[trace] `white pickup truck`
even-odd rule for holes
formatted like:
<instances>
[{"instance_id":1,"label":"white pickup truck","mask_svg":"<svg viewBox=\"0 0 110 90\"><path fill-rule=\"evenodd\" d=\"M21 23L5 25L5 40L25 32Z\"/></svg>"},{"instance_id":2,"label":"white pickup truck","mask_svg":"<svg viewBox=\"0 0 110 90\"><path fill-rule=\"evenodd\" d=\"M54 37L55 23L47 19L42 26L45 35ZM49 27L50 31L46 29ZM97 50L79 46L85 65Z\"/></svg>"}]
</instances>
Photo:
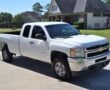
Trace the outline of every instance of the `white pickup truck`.
<instances>
[{"instance_id":1,"label":"white pickup truck","mask_svg":"<svg viewBox=\"0 0 110 90\"><path fill-rule=\"evenodd\" d=\"M13 55L19 55L27 57L34 59L40 60L44 62L50 63L52 64L52 68L56 76L60 79L66 80L71 78L71 76L76 75L81 72L86 71L100 69L104 67L109 64L110 58L109 43L107 39L106 38L94 35L83 35L77 30L72 26L66 23L62 22L41 22L39 23L30 23L24 24L21 31L20 36L18 35L0 34L0 48L2 52L3 60L7 62L11 62L13 58Z\"/></svg>"}]
</instances>

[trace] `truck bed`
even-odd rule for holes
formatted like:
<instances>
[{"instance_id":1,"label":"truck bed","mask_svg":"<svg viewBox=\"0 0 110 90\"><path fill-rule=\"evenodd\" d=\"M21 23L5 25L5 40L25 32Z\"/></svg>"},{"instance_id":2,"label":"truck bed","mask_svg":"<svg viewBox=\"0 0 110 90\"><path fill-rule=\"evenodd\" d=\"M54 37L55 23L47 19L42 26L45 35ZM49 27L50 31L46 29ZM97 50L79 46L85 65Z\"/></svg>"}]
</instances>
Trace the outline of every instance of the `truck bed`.
<instances>
[{"instance_id":1,"label":"truck bed","mask_svg":"<svg viewBox=\"0 0 110 90\"><path fill-rule=\"evenodd\" d=\"M9 34L0 34L0 44L1 46L4 42L5 43L9 46L8 47L11 52L11 53L15 53L19 54L19 40L20 36L19 35ZM0 45L0 49L1 51L1 47Z\"/></svg>"}]
</instances>

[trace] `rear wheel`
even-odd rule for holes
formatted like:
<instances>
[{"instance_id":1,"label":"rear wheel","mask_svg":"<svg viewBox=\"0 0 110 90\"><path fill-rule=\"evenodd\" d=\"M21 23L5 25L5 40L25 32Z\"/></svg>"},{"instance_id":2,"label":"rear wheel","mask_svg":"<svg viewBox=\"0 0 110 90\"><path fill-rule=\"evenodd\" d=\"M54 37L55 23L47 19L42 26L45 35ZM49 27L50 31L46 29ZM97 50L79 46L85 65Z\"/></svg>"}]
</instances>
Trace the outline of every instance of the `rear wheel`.
<instances>
[{"instance_id":1,"label":"rear wheel","mask_svg":"<svg viewBox=\"0 0 110 90\"><path fill-rule=\"evenodd\" d=\"M72 77L68 63L65 59L61 58L56 58L53 62L53 66L52 64L53 70L54 72L57 77L62 80L70 80Z\"/></svg>"},{"instance_id":2,"label":"rear wheel","mask_svg":"<svg viewBox=\"0 0 110 90\"><path fill-rule=\"evenodd\" d=\"M13 54L9 52L9 50L7 46L5 46L2 51L2 53L3 61L8 62L12 62L13 58Z\"/></svg>"}]
</instances>

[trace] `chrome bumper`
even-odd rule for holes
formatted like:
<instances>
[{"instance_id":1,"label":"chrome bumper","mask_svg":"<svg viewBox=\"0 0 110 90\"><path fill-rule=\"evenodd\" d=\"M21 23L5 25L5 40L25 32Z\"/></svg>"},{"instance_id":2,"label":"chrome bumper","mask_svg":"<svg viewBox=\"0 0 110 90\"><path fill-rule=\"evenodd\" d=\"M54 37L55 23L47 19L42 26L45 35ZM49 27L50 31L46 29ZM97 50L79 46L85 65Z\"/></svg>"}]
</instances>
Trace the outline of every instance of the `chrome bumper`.
<instances>
[{"instance_id":1,"label":"chrome bumper","mask_svg":"<svg viewBox=\"0 0 110 90\"><path fill-rule=\"evenodd\" d=\"M93 58L89 59L79 58L68 58L68 61L70 68L71 71L76 71L76 72L88 70L89 67L96 64L108 61L109 59L110 61L110 52L107 54L106 54ZM95 61L102 58L106 57L106 59L98 62Z\"/></svg>"}]
</instances>

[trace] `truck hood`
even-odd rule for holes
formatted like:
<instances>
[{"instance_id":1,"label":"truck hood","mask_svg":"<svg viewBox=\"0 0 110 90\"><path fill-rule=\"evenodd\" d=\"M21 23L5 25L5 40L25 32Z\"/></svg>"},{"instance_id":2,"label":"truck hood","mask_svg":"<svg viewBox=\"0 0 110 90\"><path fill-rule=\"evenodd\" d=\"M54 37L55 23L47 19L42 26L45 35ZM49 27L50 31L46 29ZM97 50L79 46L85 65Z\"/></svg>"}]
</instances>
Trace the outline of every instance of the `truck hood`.
<instances>
[{"instance_id":1,"label":"truck hood","mask_svg":"<svg viewBox=\"0 0 110 90\"><path fill-rule=\"evenodd\" d=\"M98 45L104 44L108 42L108 40L106 38L94 35L75 35L77 36L73 36L71 37L66 39L58 38L54 39L59 43L61 43L66 45L70 45L74 47L74 46L77 47L83 47L84 48L93 46Z\"/></svg>"}]
</instances>

